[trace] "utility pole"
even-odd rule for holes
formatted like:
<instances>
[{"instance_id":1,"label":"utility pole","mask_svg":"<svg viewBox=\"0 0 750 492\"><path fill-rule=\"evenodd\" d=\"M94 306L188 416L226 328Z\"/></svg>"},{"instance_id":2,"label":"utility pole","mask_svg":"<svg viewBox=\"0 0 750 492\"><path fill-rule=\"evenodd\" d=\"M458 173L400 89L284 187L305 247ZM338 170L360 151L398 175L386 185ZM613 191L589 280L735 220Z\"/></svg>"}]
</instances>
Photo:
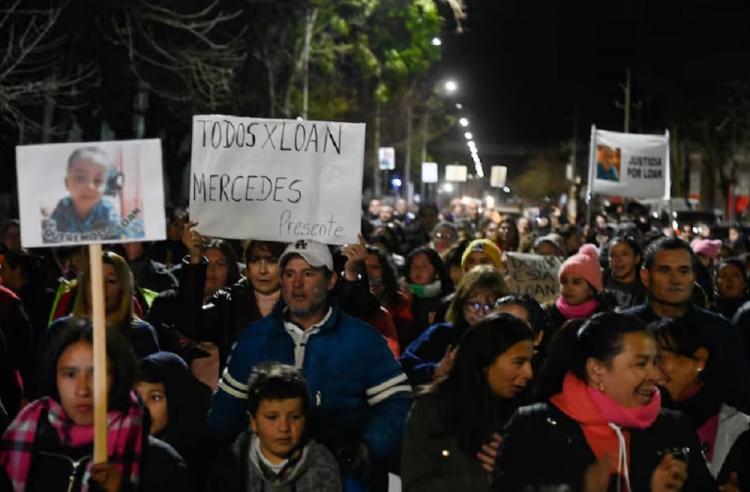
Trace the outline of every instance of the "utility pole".
<instances>
[{"instance_id":1,"label":"utility pole","mask_svg":"<svg viewBox=\"0 0 750 492\"><path fill-rule=\"evenodd\" d=\"M425 106L423 114L421 116L421 145L420 162L421 162L420 166L427 161L427 150L426 148L428 139L429 125L429 119L430 115L428 106ZM420 178L420 196L422 197L422 201L424 201L425 193L425 184Z\"/></svg>"},{"instance_id":2,"label":"utility pole","mask_svg":"<svg viewBox=\"0 0 750 492\"><path fill-rule=\"evenodd\" d=\"M375 116L373 136L373 143L375 156L373 170L373 191L375 197L381 197L381 183L379 155L381 123L381 102L376 100Z\"/></svg>"},{"instance_id":3,"label":"utility pole","mask_svg":"<svg viewBox=\"0 0 750 492\"><path fill-rule=\"evenodd\" d=\"M626 72L626 82L624 87L623 87L625 99L624 100L624 132L629 134L630 120L631 92L631 74L630 67L627 67Z\"/></svg>"},{"instance_id":4,"label":"utility pole","mask_svg":"<svg viewBox=\"0 0 750 492\"><path fill-rule=\"evenodd\" d=\"M407 108L406 121L407 126L406 131L407 131L405 157L405 174L403 182L405 189L405 194L403 195L406 199L409 206L412 202L411 185L411 157L412 135L412 107L410 103Z\"/></svg>"},{"instance_id":5,"label":"utility pole","mask_svg":"<svg viewBox=\"0 0 750 492\"><path fill-rule=\"evenodd\" d=\"M312 29L317 12L315 9L312 10L308 8L306 12L305 21L305 33L303 51L303 89L302 116L304 120L308 120L309 79L310 42L311 44Z\"/></svg>"}]
</instances>

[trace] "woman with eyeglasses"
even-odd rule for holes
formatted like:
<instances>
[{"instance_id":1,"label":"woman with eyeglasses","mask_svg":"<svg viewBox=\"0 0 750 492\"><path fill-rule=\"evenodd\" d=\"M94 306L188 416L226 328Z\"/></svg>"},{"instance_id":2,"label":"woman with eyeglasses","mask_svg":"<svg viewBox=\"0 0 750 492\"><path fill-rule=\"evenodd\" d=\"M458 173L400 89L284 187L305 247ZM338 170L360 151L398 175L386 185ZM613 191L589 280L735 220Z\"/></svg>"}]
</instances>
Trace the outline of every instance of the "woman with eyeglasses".
<instances>
[{"instance_id":1,"label":"woman with eyeglasses","mask_svg":"<svg viewBox=\"0 0 750 492\"><path fill-rule=\"evenodd\" d=\"M426 330L404 350L400 360L403 368L411 382L415 386L432 382L434 378L445 376L450 369L454 360L458 341L466 332L494 309L496 300L508 294L508 290L502 275L492 266L480 265L465 274L448 309L446 317L447 322L435 324Z\"/></svg>"},{"instance_id":2,"label":"woman with eyeglasses","mask_svg":"<svg viewBox=\"0 0 750 492\"><path fill-rule=\"evenodd\" d=\"M495 432L503 426L517 408L524 392L532 377L533 334L526 323L510 314L496 313L484 318L461 339L452 368L423 391L416 399L406 423L402 446L401 475L404 492L434 492L463 490L480 492L489 490L491 474L501 438Z\"/></svg>"}]
</instances>

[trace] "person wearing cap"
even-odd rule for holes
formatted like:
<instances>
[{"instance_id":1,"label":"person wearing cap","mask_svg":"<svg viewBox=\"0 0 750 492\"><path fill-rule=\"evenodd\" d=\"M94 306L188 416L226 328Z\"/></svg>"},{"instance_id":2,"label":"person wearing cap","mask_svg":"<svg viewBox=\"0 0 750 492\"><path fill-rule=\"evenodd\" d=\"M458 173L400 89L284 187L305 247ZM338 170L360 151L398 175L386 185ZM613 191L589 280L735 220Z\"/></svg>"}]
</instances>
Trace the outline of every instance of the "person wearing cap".
<instances>
[{"instance_id":1,"label":"person wearing cap","mask_svg":"<svg viewBox=\"0 0 750 492\"><path fill-rule=\"evenodd\" d=\"M695 239L689 244L699 261L694 265L695 275L695 281L702 291L698 298L702 300L701 307L707 307L715 301L714 291L715 263L722 246L722 240L701 239Z\"/></svg>"},{"instance_id":2,"label":"person wearing cap","mask_svg":"<svg viewBox=\"0 0 750 492\"><path fill-rule=\"evenodd\" d=\"M283 305L278 305L269 316L250 324L240 335L221 378L209 412L208 425L213 432L229 440L246 428L247 380L254 367L261 362L274 361L292 365L302 370L308 382L312 406L310 413L310 435L330 448L338 458L344 476L345 490L368 490L367 484L380 463L395 456L398 449L406 415L411 402L411 389L406 377L380 334L371 326L342 312L330 293L337 281L332 256L327 246L312 240L298 240L288 246L279 259Z\"/></svg>"},{"instance_id":3,"label":"person wearing cap","mask_svg":"<svg viewBox=\"0 0 750 492\"><path fill-rule=\"evenodd\" d=\"M469 243L463 253L461 263L462 269L464 273L479 265L488 265L493 266L496 270L501 270L502 266L501 252L497 246L489 239L476 239Z\"/></svg>"},{"instance_id":4,"label":"person wearing cap","mask_svg":"<svg viewBox=\"0 0 750 492\"><path fill-rule=\"evenodd\" d=\"M741 342L741 337L737 328L725 318L700 307L691 302L695 277L695 266L698 262L695 253L688 243L681 239L664 237L650 244L646 249L644 255L644 263L640 272L640 278L647 291L647 298L645 303L623 311L623 313L634 315L648 324L666 318L690 318L690 325L701 327L714 345L716 351L711 355L726 361L728 371L736 376L732 382L739 394L750 401L750 369L745 348Z\"/></svg>"}]
</instances>

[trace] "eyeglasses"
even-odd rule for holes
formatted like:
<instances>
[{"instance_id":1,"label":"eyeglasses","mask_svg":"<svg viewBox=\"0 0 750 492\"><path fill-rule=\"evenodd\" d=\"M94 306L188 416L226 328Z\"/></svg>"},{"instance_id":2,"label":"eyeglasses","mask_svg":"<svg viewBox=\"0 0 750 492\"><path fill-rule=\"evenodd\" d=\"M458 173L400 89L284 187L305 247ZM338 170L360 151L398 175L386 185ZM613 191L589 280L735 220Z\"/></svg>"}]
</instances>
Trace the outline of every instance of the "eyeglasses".
<instances>
[{"instance_id":1,"label":"eyeglasses","mask_svg":"<svg viewBox=\"0 0 750 492\"><path fill-rule=\"evenodd\" d=\"M467 301L464 305L468 310L474 313L478 313L480 312L487 313L495 309L496 305L496 300L491 303L475 302Z\"/></svg>"}]
</instances>

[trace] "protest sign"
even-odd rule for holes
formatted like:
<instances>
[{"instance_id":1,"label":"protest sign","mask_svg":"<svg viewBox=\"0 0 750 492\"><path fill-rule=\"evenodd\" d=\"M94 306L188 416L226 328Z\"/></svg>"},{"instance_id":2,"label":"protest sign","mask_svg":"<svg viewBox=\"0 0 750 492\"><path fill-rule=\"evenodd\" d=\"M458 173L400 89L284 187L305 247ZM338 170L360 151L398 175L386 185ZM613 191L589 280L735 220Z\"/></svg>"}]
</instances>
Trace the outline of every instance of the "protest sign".
<instances>
[{"instance_id":1,"label":"protest sign","mask_svg":"<svg viewBox=\"0 0 750 492\"><path fill-rule=\"evenodd\" d=\"M196 115L193 119L193 132L190 187L190 217L199 222L197 229L201 234L226 238L267 240L289 242L301 239L312 239L329 244L342 244L356 242L360 227L365 135L365 124L311 121L278 120L216 115Z\"/></svg>"},{"instance_id":2,"label":"protest sign","mask_svg":"<svg viewBox=\"0 0 750 492\"><path fill-rule=\"evenodd\" d=\"M433 162L422 162L422 183L438 183L438 164Z\"/></svg>"},{"instance_id":3,"label":"protest sign","mask_svg":"<svg viewBox=\"0 0 750 492\"><path fill-rule=\"evenodd\" d=\"M507 166L492 166L491 171L490 185L493 187L500 188L504 187L506 185L507 171Z\"/></svg>"},{"instance_id":4,"label":"protest sign","mask_svg":"<svg viewBox=\"0 0 750 492\"><path fill-rule=\"evenodd\" d=\"M554 302L559 293L559 283L557 279L557 273L563 261L561 257L511 252L506 252L507 285L511 293L521 295L526 294L531 296L541 303L547 303Z\"/></svg>"},{"instance_id":5,"label":"protest sign","mask_svg":"<svg viewBox=\"0 0 750 492\"><path fill-rule=\"evenodd\" d=\"M670 198L670 187L669 134L661 135L647 135L622 133L599 130L592 126L589 172L589 194L616 195L640 199L657 198L666 200Z\"/></svg>"},{"instance_id":6,"label":"protest sign","mask_svg":"<svg viewBox=\"0 0 750 492\"><path fill-rule=\"evenodd\" d=\"M22 243L24 247L157 240L165 239L164 194L162 180L161 146L159 139L121 141L16 146L16 154Z\"/></svg>"},{"instance_id":7,"label":"protest sign","mask_svg":"<svg viewBox=\"0 0 750 492\"><path fill-rule=\"evenodd\" d=\"M379 170L395 170L395 149L392 147L382 147L378 149Z\"/></svg>"},{"instance_id":8,"label":"protest sign","mask_svg":"<svg viewBox=\"0 0 750 492\"><path fill-rule=\"evenodd\" d=\"M446 165L446 171L445 180L448 182L467 182L467 166L459 165Z\"/></svg>"}]
</instances>

